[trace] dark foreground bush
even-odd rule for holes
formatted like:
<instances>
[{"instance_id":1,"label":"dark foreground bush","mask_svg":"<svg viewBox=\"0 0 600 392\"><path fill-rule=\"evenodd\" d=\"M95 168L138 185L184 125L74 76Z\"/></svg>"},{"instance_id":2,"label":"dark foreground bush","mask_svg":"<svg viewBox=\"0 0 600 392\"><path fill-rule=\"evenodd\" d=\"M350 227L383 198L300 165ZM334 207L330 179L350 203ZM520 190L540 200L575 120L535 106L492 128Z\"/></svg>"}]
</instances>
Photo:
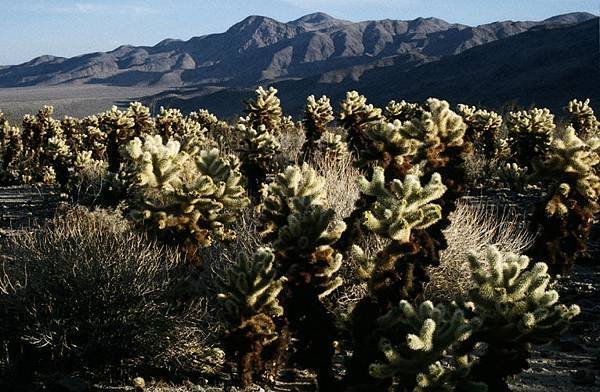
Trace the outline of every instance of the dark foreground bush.
<instances>
[{"instance_id":1,"label":"dark foreground bush","mask_svg":"<svg viewBox=\"0 0 600 392\"><path fill-rule=\"evenodd\" d=\"M137 372L153 370L178 370L176 356L200 358L184 364L200 372L209 370L216 351L208 348L211 330L204 301L194 300L197 296L192 292L189 267L174 250L159 246L140 235L118 214L101 210L92 212L80 207L65 211L49 222L30 231L23 231L4 241L1 251L3 269L0 276L0 350L4 351L0 361L0 370L5 380L15 377L28 378L34 372L64 372L87 369L117 369L122 373L133 364Z\"/></svg>"}]
</instances>

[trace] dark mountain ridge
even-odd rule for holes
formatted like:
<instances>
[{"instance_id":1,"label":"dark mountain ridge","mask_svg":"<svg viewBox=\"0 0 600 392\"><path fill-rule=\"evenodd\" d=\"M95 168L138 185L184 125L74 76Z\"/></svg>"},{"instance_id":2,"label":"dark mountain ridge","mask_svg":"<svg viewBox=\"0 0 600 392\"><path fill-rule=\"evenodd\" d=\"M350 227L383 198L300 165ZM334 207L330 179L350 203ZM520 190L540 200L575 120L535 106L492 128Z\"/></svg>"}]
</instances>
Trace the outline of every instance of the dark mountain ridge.
<instances>
[{"instance_id":1,"label":"dark mountain ridge","mask_svg":"<svg viewBox=\"0 0 600 392\"><path fill-rule=\"evenodd\" d=\"M325 94L331 97L333 102L339 102L348 90L357 90L368 97L370 102L383 107L390 99L403 99L411 101L421 101L431 96L443 98L455 103L460 102L479 105L501 110L507 105L528 106L534 104L548 107L559 113L570 98L591 98L593 104L600 104L600 50L598 38L599 17L573 25L557 25L539 26L526 32L474 47L458 54L449 56L408 69L403 64L398 64L365 70L358 79L343 73L334 84L325 75L274 83L284 106L289 114L300 115L307 96ZM166 106L179 107L186 111L204 107L222 116L228 117L243 111L242 100L253 95L252 89L229 89L208 93L201 89L191 89L182 93L175 91L164 93L151 99L155 106Z\"/></svg>"}]
</instances>

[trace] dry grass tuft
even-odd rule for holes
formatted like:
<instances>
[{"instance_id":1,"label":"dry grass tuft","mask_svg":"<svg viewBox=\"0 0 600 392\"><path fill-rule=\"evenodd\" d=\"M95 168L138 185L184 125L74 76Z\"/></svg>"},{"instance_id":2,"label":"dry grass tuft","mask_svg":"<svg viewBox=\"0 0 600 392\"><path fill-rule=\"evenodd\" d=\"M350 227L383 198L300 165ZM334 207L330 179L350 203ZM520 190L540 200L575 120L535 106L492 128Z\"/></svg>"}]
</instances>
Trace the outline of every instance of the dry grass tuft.
<instances>
[{"instance_id":1,"label":"dry grass tuft","mask_svg":"<svg viewBox=\"0 0 600 392\"><path fill-rule=\"evenodd\" d=\"M321 176L325 178L325 182L327 185L327 196L326 207L330 208L336 211L338 220L348 217L355 208L355 204L360 196L360 191L358 185L358 179L361 174L359 170L353 166L353 159L351 154L344 157L333 157L322 154L316 154L312 159L310 163Z\"/></svg>"},{"instance_id":2,"label":"dry grass tuft","mask_svg":"<svg viewBox=\"0 0 600 392\"><path fill-rule=\"evenodd\" d=\"M477 255L482 254L489 245L495 245L500 251L521 254L533 244L534 236L527 230L525 217L511 210L499 210L497 206L481 204L469 204L465 202L459 202L457 208L450 216L451 223L444 233L449 247L440 254L440 265L429 269L430 280L425 287L425 295L428 299L437 300L452 300L467 292L473 285L468 264L468 256L472 253Z\"/></svg>"},{"instance_id":3,"label":"dry grass tuft","mask_svg":"<svg viewBox=\"0 0 600 392\"><path fill-rule=\"evenodd\" d=\"M277 135L277 140L280 145L280 152L276 158L280 161L280 167L284 167L291 163L296 164L301 161L302 147L306 139L304 131L301 126L294 126L292 127L284 127Z\"/></svg>"}]
</instances>

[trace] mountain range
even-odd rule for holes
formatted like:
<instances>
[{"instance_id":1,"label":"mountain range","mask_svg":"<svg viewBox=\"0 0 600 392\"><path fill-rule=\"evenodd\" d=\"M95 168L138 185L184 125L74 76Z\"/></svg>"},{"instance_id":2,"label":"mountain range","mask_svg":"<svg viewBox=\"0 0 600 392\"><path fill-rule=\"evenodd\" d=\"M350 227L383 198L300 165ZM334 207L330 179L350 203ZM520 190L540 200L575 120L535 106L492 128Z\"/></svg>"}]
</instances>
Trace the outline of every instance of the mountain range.
<instances>
[{"instance_id":1,"label":"mountain range","mask_svg":"<svg viewBox=\"0 0 600 392\"><path fill-rule=\"evenodd\" d=\"M112 51L87 54L71 58L42 56L20 65L0 67L0 88L100 85L122 87L150 87L164 91L145 100L155 105L178 106L188 110L202 105L222 115L232 115L241 108L230 100L248 96L256 85L277 85L280 89L282 100L290 106L291 114L299 111L307 95L326 93L338 99L346 90L357 89L377 103L390 98L422 99L433 95L455 100L492 105L503 104L512 97L519 97L523 104L543 102L549 93L553 99L563 99L565 95L599 94L593 84L598 82L598 17L588 13L571 13L539 21L502 21L473 27L460 24L452 24L438 18L418 18L410 21L388 20L354 22L337 19L322 13L314 13L286 23L262 16L250 16L222 33L195 37L186 41L167 39L154 46L121 46Z\"/></svg>"}]
</instances>

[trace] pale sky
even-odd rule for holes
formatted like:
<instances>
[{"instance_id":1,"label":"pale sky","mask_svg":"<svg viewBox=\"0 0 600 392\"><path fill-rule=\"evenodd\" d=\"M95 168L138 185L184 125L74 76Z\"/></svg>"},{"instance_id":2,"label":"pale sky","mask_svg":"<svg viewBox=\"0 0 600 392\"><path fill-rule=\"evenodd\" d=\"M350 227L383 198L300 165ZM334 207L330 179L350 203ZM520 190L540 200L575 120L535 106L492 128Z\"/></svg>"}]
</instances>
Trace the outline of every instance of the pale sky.
<instances>
[{"instance_id":1,"label":"pale sky","mask_svg":"<svg viewBox=\"0 0 600 392\"><path fill-rule=\"evenodd\" d=\"M600 11L600 0L377 0L151 0L0 0L0 65L21 63L44 54L68 57L91 52L111 50L123 44L140 45L153 45L166 38L188 39L194 36L222 32L232 25L250 15L263 15L285 22L313 12L325 12L335 17L354 21L380 19L393 19L408 20L420 17L437 17L453 23L476 25L501 20L540 20L559 14L578 11L585 11L598 15Z\"/></svg>"}]
</instances>

